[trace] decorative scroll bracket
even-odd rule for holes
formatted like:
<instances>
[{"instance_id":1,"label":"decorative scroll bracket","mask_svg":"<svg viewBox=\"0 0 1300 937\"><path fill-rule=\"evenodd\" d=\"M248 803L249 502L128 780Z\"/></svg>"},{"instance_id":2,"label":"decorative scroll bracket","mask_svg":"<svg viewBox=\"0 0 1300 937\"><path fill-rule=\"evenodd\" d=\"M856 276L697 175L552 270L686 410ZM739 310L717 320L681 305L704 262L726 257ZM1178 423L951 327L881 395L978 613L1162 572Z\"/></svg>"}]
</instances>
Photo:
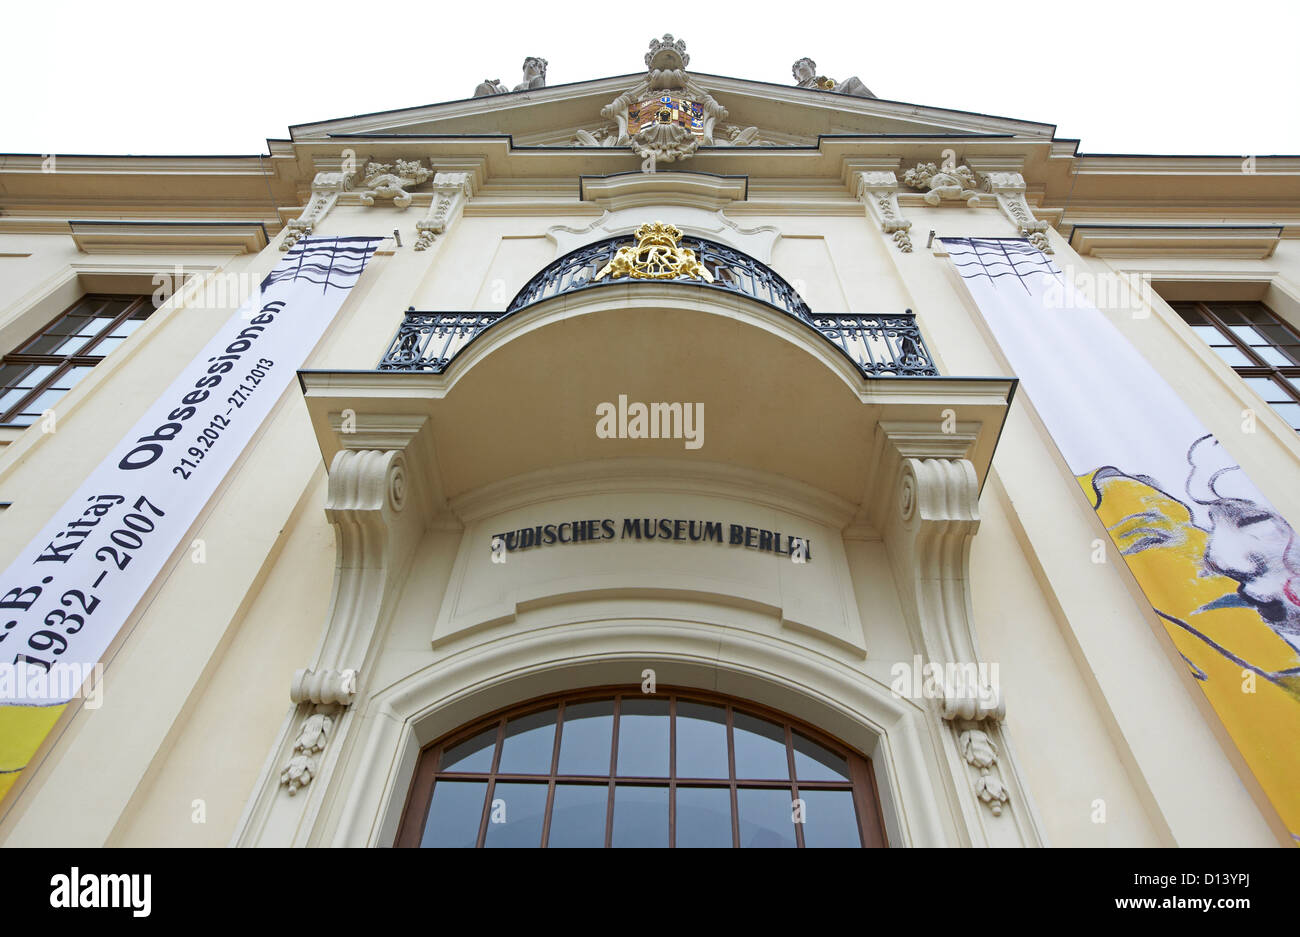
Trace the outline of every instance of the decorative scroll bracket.
<instances>
[{"instance_id":1,"label":"decorative scroll bracket","mask_svg":"<svg viewBox=\"0 0 1300 937\"><path fill-rule=\"evenodd\" d=\"M1021 235L1028 238L1033 245L1045 253L1053 253L1046 234L1049 227L1049 222L1038 220L1034 215L1025 198L1026 184L1022 173L994 171L985 174L985 186L995 197L1002 212L1017 228Z\"/></svg>"},{"instance_id":2,"label":"decorative scroll bracket","mask_svg":"<svg viewBox=\"0 0 1300 937\"><path fill-rule=\"evenodd\" d=\"M473 193L473 175L468 172L436 172L433 182L434 197L427 215L416 223L417 239L413 249L420 251L428 249L433 243L461 213L468 199Z\"/></svg>"},{"instance_id":3,"label":"decorative scroll bracket","mask_svg":"<svg viewBox=\"0 0 1300 937\"><path fill-rule=\"evenodd\" d=\"M347 413L331 413L322 446L330 465L324 510L336 530L337 557L334 589L320 647L310 667L294 672L289 695L294 707L286 717L273 761L269 763L233 842L237 845L306 845L325 794L322 782L345 755L352 735L354 705L364 686L384 624L390 618L408 564L436 506L444 503L425 418L379 412Z\"/></svg>"},{"instance_id":4,"label":"decorative scroll bracket","mask_svg":"<svg viewBox=\"0 0 1300 937\"><path fill-rule=\"evenodd\" d=\"M286 225L286 234L280 245L280 250L287 251L302 238L312 234L315 226L332 210L342 193L350 189L355 177L355 171L346 169L317 172L313 180L311 194L304 210L298 217L289 221Z\"/></svg>"},{"instance_id":5,"label":"decorative scroll bracket","mask_svg":"<svg viewBox=\"0 0 1300 937\"><path fill-rule=\"evenodd\" d=\"M883 232L892 236L899 250L905 253L912 253L913 247L909 234L912 223L904 217L898 203L898 192L899 184L895 173L890 171L860 171L858 175L857 197L866 206L868 215L879 224Z\"/></svg>"},{"instance_id":6,"label":"decorative scroll bracket","mask_svg":"<svg viewBox=\"0 0 1300 937\"><path fill-rule=\"evenodd\" d=\"M975 844L1039 845L1043 842L1010 756L1002 725L1006 710L995 668L980 659L970 595L969 558L971 542L980 525L978 477L968 454L975 436L959 423L956 432L942 433L939 428L909 423L881 423L882 449L893 454L894 476L892 505L884 498L874 507L898 582L903 609L920 655L944 674L928 704L941 728L943 747L956 785L952 793ZM993 819L979 819L979 804L985 805Z\"/></svg>"}]
</instances>

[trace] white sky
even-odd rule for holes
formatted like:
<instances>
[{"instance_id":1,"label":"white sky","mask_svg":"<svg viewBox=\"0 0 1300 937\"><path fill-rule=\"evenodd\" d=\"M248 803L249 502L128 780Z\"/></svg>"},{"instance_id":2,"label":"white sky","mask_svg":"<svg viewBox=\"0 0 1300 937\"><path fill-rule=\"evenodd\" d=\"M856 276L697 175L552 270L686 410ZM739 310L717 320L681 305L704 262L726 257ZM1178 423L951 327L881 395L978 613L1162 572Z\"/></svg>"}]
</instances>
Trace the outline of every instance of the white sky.
<instances>
[{"instance_id":1,"label":"white sky","mask_svg":"<svg viewBox=\"0 0 1300 937\"><path fill-rule=\"evenodd\" d=\"M556 3L483 0L472 4L249 0L94 3L11 2L4 7L0 85L0 153L257 154L292 124L468 97L485 77L518 84L522 59L531 53L548 59L550 85L642 71L648 39L668 31L687 41L691 70L789 84L791 62L806 54L817 61L821 73L840 79L856 74L881 98L1056 123L1058 136L1082 138L1082 152L1183 153L1237 155L1300 154L1300 2L1117 0L874 3L792 0L741 3L665 2Z\"/></svg>"}]
</instances>

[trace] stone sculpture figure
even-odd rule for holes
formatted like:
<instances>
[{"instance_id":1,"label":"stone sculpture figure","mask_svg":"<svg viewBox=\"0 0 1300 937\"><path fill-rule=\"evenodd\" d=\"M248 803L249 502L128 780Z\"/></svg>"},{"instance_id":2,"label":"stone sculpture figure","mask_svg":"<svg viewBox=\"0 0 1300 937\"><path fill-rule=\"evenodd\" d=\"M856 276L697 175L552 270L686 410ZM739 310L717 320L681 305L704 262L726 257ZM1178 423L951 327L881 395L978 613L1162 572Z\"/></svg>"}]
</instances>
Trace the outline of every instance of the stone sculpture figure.
<instances>
[{"instance_id":1,"label":"stone sculpture figure","mask_svg":"<svg viewBox=\"0 0 1300 937\"><path fill-rule=\"evenodd\" d=\"M512 89L507 87L500 79L486 79L476 86L473 96L480 97L506 93L513 91L517 92L537 89L546 87L546 72L548 64L546 59L534 56L529 56L523 61L523 81Z\"/></svg>"},{"instance_id":2,"label":"stone sculpture figure","mask_svg":"<svg viewBox=\"0 0 1300 937\"><path fill-rule=\"evenodd\" d=\"M815 62L806 56L796 61L792 67L792 74L798 87L846 94L868 98L876 97L856 75L841 82L837 82L833 79L817 75Z\"/></svg>"},{"instance_id":3,"label":"stone sculpture figure","mask_svg":"<svg viewBox=\"0 0 1300 937\"><path fill-rule=\"evenodd\" d=\"M525 59L523 65L523 82L513 88L515 92L544 88L546 84L546 72L548 63L546 59L538 57L530 56Z\"/></svg>"},{"instance_id":4,"label":"stone sculpture figure","mask_svg":"<svg viewBox=\"0 0 1300 937\"><path fill-rule=\"evenodd\" d=\"M473 96L478 97L486 96L505 93L509 90L499 79L486 79L475 88Z\"/></svg>"},{"instance_id":5,"label":"stone sculpture figure","mask_svg":"<svg viewBox=\"0 0 1300 937\"><path fill-rule=\"evenodd\" d=\"M979 195L976 189L978 181L973 171L966 165L940 168L935 163L920 163L915 167L904 172L904 183L918 190L927 190L924 199L930 205L937 206L941 200L966 200L971 207L979 205Z\"/></svg>"}]
</instances>

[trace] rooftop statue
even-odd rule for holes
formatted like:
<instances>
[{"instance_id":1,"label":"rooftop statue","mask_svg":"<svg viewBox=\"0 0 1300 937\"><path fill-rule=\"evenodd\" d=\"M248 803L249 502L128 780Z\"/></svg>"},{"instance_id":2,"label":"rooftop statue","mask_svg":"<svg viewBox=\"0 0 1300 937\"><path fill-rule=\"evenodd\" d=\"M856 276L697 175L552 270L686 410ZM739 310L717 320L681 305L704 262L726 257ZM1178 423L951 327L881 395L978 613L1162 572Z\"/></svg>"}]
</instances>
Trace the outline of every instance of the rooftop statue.
<instances>
[{"instance_id":1,"label":"rooftop statue","mask_svg":"<svg viewBox=\"0 0 1300 937\"><path fill-rule=\"evenodd\" d=\"M846 94L868 98L876 97L856 75L838 83L833 79L818 75L816 63L806 56L796 61L792 67L792 73L798 87Z\"/></svg>"},{"instance_id":2,"label":"rooftop statue","mask_svg":"<svg viewBox=\"0 0 1300 937\"><path fill-rule=\"evenodd\" d=\"M512 90L516 92L537 89L545 87L545 79L548 62L543 58L531 56L525 59L523 65L523 81L512 89L506 87L500 79L486 79L476 87L473 96L478 97L506 93Z\"/></svg>"},{"instance_id":3,"label":"rooftop statue","mask_svg":"<svg viewBox=\"0 0 1300 937\"><path fill-rule=\"evenodd\" d=\"M523 82L513 88L515 92L544 88L546 84L546 72L548 63L546 59L530 56L525 59L523 65Z\"/></svg>"}]
</instances>

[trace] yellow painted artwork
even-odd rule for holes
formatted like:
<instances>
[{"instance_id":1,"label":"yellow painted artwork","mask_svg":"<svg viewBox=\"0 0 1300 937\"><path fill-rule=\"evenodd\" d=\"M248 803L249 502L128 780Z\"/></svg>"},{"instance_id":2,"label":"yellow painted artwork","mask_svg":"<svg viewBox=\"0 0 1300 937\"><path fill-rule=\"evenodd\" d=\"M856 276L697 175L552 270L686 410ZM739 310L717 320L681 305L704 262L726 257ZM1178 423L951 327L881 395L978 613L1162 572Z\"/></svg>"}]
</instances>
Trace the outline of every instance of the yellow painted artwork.
<instances>
[{"instance_id":1,"label":"yellow painted artwork","mask_svg":"<svg viewBox=\"0 0 1300 937\"><path fill-rule=\"evenodd\" d=\"M27 764L66 707L66 704L48 706L22 706L16 705L0 706L0 798L4 797L16 782L21 771Z\"/></svg>"},{"instance_id":2,"label":"yellow painted artwork","mask_svg":"<svg viewBox=\"0 0 1300 937\"><path fill-rule=\"evenodd\" d=\"M1211 531L1196 526L1187 505L1144 480L1107 467L1077 478L1187 665L1293 837L1300 838L1300 655L1285 637L1287 622L1277 614L1296 582L1288 567L1269 569L1269 556L1284 564L1295 538L1285 520L1244 500L1226 499L1210 504Z\"/></svg>"}]
</instances>

